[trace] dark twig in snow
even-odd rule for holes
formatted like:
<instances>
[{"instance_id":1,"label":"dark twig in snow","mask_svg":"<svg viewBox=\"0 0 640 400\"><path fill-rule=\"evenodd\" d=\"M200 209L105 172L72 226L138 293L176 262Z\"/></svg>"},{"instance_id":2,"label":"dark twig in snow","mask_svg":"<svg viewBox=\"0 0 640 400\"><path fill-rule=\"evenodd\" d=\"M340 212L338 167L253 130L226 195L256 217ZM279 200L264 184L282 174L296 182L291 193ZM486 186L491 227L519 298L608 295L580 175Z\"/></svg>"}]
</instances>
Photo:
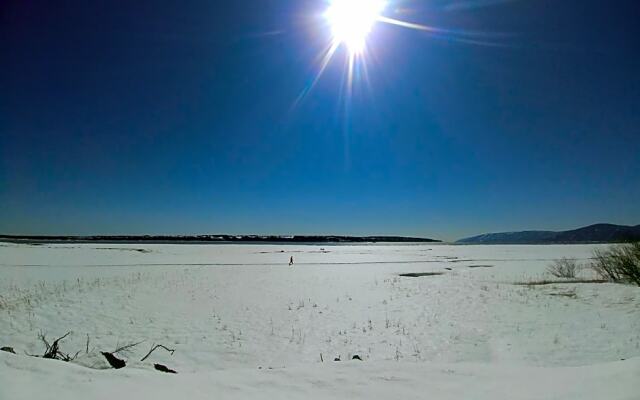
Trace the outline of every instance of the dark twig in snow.
<instances>
[{"instance_id":1,"label":"dark twig in snow","mask_svg":"<svg viewBox=\"0 0 640 400\"><path fill-rule=\"evenodd\" d=\"M159 344L157 345L152 346L151 350L140 360L141 362L148 358L151 353L158 348L162 348L166 350L171 353L172 356L175 351L175 349L170 349L164 346L164 345Z\"/></svg>"},{"instance_id":2,"label":"dark twig in snow","mask_svg":"<svg viewBox=\"0 0 640 400\"><path fill-rule=\"evenodd\" d=\"M111 353L114 354L115 354L133 347L138 345L144 342L144 340L139 342L129 344L118 348Z\"/></svg>"}]
</instances>

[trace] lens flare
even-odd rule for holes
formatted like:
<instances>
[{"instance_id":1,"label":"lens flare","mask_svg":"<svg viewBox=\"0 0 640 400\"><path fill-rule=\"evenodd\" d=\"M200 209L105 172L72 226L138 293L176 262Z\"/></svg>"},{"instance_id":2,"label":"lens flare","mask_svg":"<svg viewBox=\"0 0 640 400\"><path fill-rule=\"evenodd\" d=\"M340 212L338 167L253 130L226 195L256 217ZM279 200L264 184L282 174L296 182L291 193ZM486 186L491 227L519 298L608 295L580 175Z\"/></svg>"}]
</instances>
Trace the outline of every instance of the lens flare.
<instances>
[{"instance_id":1,"label":"lens flare","mask_svg":"<svg viewBox=\"0 0 640 400\"><path fill-rule=\"evenodd\" d=\"M490 33L445 29L393 18L400 11L396 4L401 0L325 0L328 6L319 16L323 22L321 26L329 31L328 40L317 58L319 66L316 74L310 79L294 102L294 107L302 101L318 82L325 71L336 56L340 54L339 49L344 47L346 51L344 82L346 86L346 100L351 97L353 86L356 82L362 79L369 85L367 63L376 58L375 53L376 45L371 38L370 34L377 23L420 31L427 34L434 39L452 41L470 45L495 46L504 45L492 40L504 36Z\"/></svg>"},{"instance_id":2,"label":"lens flare","mask_svg":"<svg viewBox=\"0 0 640 400\"><path fill-rule=\"evenodd\" d=\"M382 0L333 0L325 13L325 17L328 21L331 28L334 41L345 45L351 54L358 54L362 52L365 46L367 37L374 25L379 19L386 6L386 2Z\"/></svg>"}]
</instances>

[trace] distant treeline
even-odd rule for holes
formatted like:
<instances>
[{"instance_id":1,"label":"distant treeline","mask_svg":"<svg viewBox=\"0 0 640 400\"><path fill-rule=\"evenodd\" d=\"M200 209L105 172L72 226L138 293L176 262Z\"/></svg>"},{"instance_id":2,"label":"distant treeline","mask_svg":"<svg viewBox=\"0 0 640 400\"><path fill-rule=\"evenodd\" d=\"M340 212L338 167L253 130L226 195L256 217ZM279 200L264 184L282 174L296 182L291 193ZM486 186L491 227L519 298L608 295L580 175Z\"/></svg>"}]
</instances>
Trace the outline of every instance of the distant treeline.
<instances>
[{"instance_id":1,"label":"distant treeline","mask_svg":"<svg viewBox=\"0 0 640 400\"><path fill-rule=\"evenodd\" d=\"M94 242L115 243L137 243L141 242L154 243L214 243L237 242L264 243L350 243L393 242L441 242L435 239L397 236L348 236L326 235L297 235L287 236L265 235L238 235L219 234L215 235L126 235L98 236L61 236L23 235L0 235L0 241L45 243L50 242L57 242L90 243Z\"/></svg>"}]
</instances>

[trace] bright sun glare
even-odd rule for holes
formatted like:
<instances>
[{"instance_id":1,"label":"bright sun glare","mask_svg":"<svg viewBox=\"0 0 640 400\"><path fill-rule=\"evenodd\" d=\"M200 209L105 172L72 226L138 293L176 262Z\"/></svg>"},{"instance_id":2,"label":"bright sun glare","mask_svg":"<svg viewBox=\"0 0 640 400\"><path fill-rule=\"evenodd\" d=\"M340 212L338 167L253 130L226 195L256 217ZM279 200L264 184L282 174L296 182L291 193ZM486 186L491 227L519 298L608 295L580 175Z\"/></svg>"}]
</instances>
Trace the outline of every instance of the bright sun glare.
<instances>
[{"instance_id":1,"label":"bright sun glare","mask_svg":"<svg viewBox=\"0 0 640 400\"><path fill-rule=\"evenodd\" d=\"M394 8L389 6L395 0L325 0L328 4L326 11L322 14L323 19L331 30L331 38L318 57L319 67L317 74L309 83L299 95L294 104L299 103L305 96L314 87L333 58L338 48L344 45L348 53L346 67L346 84L347 94L350 94L354 80L362 77L368 84L367 61L367 53L373 50L371 45L367 42L369 34L377 22L434 33L440 32L439 30L431 27L397 19L383 15L386 8Z\"/></svg>"},{"instance_id":2,"label":"bright sun glare","mask_svg":"<svg viewBox=\"0 0 640 400\"><path fill-rule=\"evenodd\" d=\"M330 24L334 41L346 45L351 54L357 54L363 51L366 43L366 39L376 21L378 20L386 5L386 2L382 0L331 0L330 6L326 12L325 16Z\"/></svg>"}]
</instances>

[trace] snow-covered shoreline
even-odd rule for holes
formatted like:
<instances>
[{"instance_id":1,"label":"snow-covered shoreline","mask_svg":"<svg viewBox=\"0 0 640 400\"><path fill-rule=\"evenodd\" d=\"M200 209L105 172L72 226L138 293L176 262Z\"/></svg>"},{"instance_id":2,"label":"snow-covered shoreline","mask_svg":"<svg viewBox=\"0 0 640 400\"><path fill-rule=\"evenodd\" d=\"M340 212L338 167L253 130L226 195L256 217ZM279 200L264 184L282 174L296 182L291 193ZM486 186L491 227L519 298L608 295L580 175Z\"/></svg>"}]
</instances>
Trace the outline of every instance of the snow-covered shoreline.
<instances>
[{"instance_id":1,"label":"snow-covered shoreline","mask_svg":"<svg viewBox=\"0 0 640 400\"><path fill-rule=\"evenodd\" d=\"M399 363L388 361L373 363L355 362L324 364L305 364L270 370L244 368L172 375L130 368L103 371L95 370L55 361L16 357L0 354L0 388L3 398L18 400L56 398L77 399L212 399L341 399L480 399L617 399L634 400L638 398L638 374L640 370L640 358L580 367L555 367L549 368L478 364Z\"/></svg>"},{"instance_id":2,"label":"snow-covered shoreline","mask_svg":"<svg viewBox=\"0 0 640 400\"><path fill-rule=\"evenodd\" d=\"M13 346L19 354L0 353L0 399L61 397L112 398L108 391L121 397L184 398L300 398L517 398L634 399L640 391L640 348L640 288L613 284L557 284L531 287L512 284L547 277L544 270L551 260L565 256L587 261L596 245L506 246L392 245L388 246L264 245L129 245L61 244L36 246L0 243L0 346ZM64 352L82 351L73 363L27 357L24 353L43 353L39 332L52 339L69 331L74 332L60 344ZM120 371L110 370L98 351L113 351L118 345L144 340L123 356L130 364ZM177 349L174 355L158 351L146 362L138 361L155 342ZM154 361L178 370L176 377L153 370ZM414 278L397 276L409 272L443 272L439 275ZM293 268L286 265L290 255L296 260ZM347 361L356 353L363 361ZM89 353L84 349L89 336Z\"/></svg>"}]
</instances>

